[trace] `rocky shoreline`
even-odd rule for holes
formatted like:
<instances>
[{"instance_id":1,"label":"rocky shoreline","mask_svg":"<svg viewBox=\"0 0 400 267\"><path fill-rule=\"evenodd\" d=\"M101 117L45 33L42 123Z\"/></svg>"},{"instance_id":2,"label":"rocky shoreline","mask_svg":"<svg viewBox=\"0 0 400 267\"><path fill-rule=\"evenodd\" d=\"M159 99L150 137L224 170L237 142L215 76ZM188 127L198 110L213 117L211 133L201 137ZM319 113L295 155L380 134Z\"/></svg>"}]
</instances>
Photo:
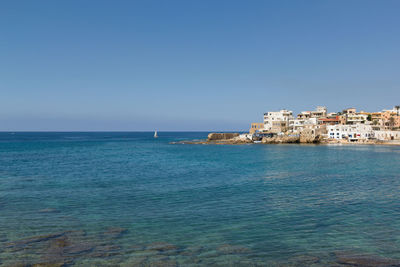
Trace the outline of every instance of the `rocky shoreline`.
<instances>
[{"instance_id":1,"label":"rocky shoreline","mask_svg":"<svg viewBox=\"0 0 400 267\"><path fill-rule=\"evenodd\" d=\"M233 145L236 144L251 144L255 143L268 144L296 144L294 143L301 144L299 143L308 144L317 144L322 142L319 136L299 135L285 135L269 137L264 137L255 139L245 135L237 133L209 133L207 140L192 140L188 141L172 142L174 144L229 144Z\"/></svg>"},{"instance_id":2,"label":"rocky shoreline","mask_svg":"<svg viewBox=\"0 0 400 267\"><path fill-rule=\"evenodd\" d=\"M223 145L255 144L310 144L333 145L333 144L340 145L389 145L400 146L400 142L394 141L365 140L360 141L356 142L352 142L345 140L340 140L323 138L321 135L303 134L294 135L286 134L277 136L265 137L260 138L256 139L247 137L246 134L232 133L210 133L207 139L199 140L190 140L175 142L171 142L171 144L200 144Z\"/></svg>"}]
</instances>

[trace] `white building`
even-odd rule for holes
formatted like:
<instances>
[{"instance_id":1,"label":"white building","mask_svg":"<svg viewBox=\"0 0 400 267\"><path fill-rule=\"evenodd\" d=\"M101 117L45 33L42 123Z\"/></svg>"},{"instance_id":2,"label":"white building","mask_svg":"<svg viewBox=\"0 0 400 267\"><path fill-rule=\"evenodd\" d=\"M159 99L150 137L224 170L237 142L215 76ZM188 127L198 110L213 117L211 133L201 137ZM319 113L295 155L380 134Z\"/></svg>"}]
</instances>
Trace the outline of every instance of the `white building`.
<instances>
[{"instance_id":1,"label":"white building","mask_svg":"<svg viewBox=\"0 0 400 267\"><path fill-rule=\"evenodd\" d=\"M400 140L400 131L386 131L376 130L378 131L374 131L374 135L376 139L381 140Z\"/></svg>"},{"instance_id":2,"label":"white building","mask_svg":"<svg viewBox=\"0 0 400 267\"><path fill-rule=\"evenodd\" d=\"M327 132L328 138L335 139L346 139L352 141L364 140L367 139L374 138L374 132L371 125L359 124L355 124L357 125L328 125L327 128Z\"/></svg>"},{"instance_id":3,"label":"white building","mask_svg":"<svg viewBox=\"0 0 400 267\"><path fill-rule=\"evenodd\" d=\"M307 119L295 119L292 124L293 126L293 130L294 132L298 132L306 128L310 128L317 125L318 123L318 119L316 118L309 118Z\"/></svg>"},{"instance_id":4,"label":"white building","mask_svg":"<svg viewBox=\"0 0 400 267\"><path fill-rule=\"evenodd\" d=\"M281 129L284 127L288 128L292 126L293 120L294 122L293 112L288 110L279 110L281 111L273 112L268 112L264 114L264 130L266 131L270 131L274 129Z\"/></svg>"}]
</instances>

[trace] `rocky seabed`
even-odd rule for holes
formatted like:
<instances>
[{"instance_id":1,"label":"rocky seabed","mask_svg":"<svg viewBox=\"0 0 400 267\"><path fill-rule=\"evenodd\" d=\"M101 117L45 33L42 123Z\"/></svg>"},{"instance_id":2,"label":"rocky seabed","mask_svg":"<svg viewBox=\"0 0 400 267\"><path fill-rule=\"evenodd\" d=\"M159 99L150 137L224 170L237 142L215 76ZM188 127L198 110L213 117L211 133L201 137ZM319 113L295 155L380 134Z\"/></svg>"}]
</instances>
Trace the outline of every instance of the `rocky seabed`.
<instances>
[{"instance_id":1,"label":"rocky seabed","mask_svg":"<svg viewBox=\"0 0 400 267\"><path fill-rule=\"evenodd\" d=\"M192 246L185 247L165 242L156 242L145 244L138 244L127 242L122 245L119 241L127 232L125 228L116 227L107 229L103 232L95 235L88 235L85 231L79 230L39 235L13 241L7 241L3 239L0 248L0 265L12 267L50 267L73 266L283 266L329 266L333 267L348 266L383 267L400 266L400 260L387 258L376 255L366 254L349 250L327 252L296 254L277 260L261 260L257 252L248 247L229 244L223 244L216 247ZM267 248L264 254L268 254Z\"/></svg>"}]
</instances>

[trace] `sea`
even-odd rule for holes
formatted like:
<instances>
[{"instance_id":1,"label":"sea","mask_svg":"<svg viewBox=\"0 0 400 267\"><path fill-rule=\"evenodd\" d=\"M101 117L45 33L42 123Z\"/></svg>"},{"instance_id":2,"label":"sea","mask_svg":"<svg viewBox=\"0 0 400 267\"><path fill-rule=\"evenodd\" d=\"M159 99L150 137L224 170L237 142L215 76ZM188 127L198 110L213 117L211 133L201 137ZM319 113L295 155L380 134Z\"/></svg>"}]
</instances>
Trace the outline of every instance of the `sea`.
<instances>
[{"instance_id":1,"label":"sea","mask_svg":"<svg viewBox=\"0 0 400 267\"><path fill-rule=\"evenodd\" d=\"M174 143L179 141L206 139L208 132L158 132L158 139L150 132L0 132L0 266L400 266L400 146L352 145L309 145L293 144L271 145L256 144L234 145L202 145Z\"/></svg>"}]
</instances>

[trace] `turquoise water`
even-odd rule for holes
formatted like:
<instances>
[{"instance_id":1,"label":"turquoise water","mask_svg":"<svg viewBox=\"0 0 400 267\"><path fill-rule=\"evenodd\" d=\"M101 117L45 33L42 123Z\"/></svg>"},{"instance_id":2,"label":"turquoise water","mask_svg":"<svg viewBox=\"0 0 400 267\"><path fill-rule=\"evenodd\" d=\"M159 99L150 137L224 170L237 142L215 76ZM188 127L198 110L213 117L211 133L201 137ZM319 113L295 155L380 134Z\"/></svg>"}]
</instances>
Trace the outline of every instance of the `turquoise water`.
<instances>
[{"instance_id":1,"label":"turquoise water","mask_svg":"<svg viewBox=\"0 0 400 267\"><path fill-rule=\"evenodd\" d=\"M339 266L346 263L346 258L366 257L379 261L386 261L400 258L400 147L378 146L269 145L203 145L169 144L173 141L206 138L207 133L159 133L158 140L150 133L0 133L0 264L64 263L68 266L208 266L212 265L231 266Z\"/></svg>"}]
</instances>

